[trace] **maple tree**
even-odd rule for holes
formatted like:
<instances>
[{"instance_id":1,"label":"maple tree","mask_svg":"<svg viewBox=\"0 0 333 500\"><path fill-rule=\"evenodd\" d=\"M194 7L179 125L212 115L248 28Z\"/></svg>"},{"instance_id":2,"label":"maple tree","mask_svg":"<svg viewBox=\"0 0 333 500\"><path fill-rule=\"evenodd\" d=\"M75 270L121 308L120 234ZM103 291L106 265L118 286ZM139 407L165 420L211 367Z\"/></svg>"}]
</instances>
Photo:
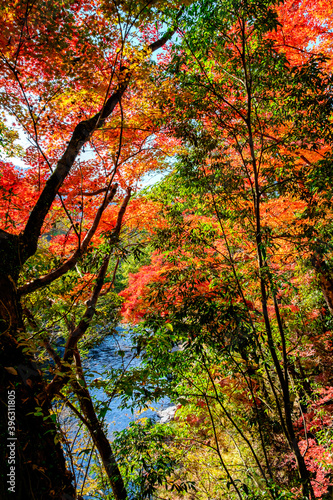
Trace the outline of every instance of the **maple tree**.
<instances>
[{"instance_id":1,"label":"maple tree","mask_svg":"<svg viewBox=\"0 0 333 500\"><path fill-rule=\"evenodd\" d=\"M270 1L256 0L113 2L24 0L1 5L1 141L0 203L1 433L7 437L7 391L15 388L17 445L16 484L18 498L79 498L83 493L94 448L100 457L92 466L91 488L103 488L111 498L173 498L302 499L327 498L332 487L331 428L332 421L331 316L333 310L331 177L332 107L332 7L329 0ZM85 351L118 323L121 300L124 321L139 325L132 338L143 365L128 371L110 370L107 379L91 379L80 360ZM167 428L146 422L131 424L111 445L103 423L109 404L92 400L92 388L102 386L111 399L117 393L125 404L146 407L166 395L177 404L176 419ZM64 404L85 429L80 450L63 455L70 436L56 423L59 404ZM149 195L135 195L145 173L170 167L174 170ZM5 472L7 467L5 440L2 444L1 498L10 498ZM77 457L91 454L79 489L76 481ZM19 130L24 131L31 144L25 151L18 143ZM141 258L145 265L127 277L133 256L135 271ZM25 167L15 166L8 157L21 156ZM127 280L127 288L116 294Z\"/></svg>"},{"instance_id":2,"label":"maple tree","mask_svg":"<svg viewBox=\"0 0 333 500\"><path fill-rule=\"evenodd\" d=\"M224 498L324 498L330 484L330 438L323 444L311 419L310 407L317 404L316 385L321 382L321 391L330 390L331 372L327 364L320 370L315 362L328 348L332 307L331 250L331 72L331 21L324 10L329 5L323 1L318 11L312 2L198 2L187 11L181 46L175 52L164 78L176 81L173 94L162 97L170 130L183 141L186 150L171 175L152 196L161 205L161 221L151 236L156 250L150 265L131 278L128 289L122 293L126 300L123 310L126 320L143 321L144 332L139 341L162 371L163 376L173 367L174 391L185 402L180 425L189 424L186 437L211 450L224 470ZM223 449L235 446L245 463L242 475L232 471L235 464L232 452L227 460ZM279 466L292 466L283 478L279 477ZM204 480L199 498L205 498L204 490L211 487ZM171 354L176 343L185 354ZM157 341L167 344L163 349L156 348ZM314 289L322 292L316 302ZM329 422L330 407L324 417ZM199 474L206 475L204 466ZM278 466L275 455L281 458ZM321 430L328 430L323 422Z\"/></svg>"},{"instance_id":3,"label":"maple tree","mask_svg":"<svg viewBox=\"0 0 333 500\"><path fill-rule=\"evenodd\" d=\"M1 433L7 435L7 391L15 388L16 400L16 498L76 498L72 475L68 470L51 409L52 401L70 383L79 409L71 405L88 429L98 450L115 498L127 498L127 492L102 422L97 416L83 373L78 345L92 323L98 300L112 290L120 255L125 251L120 242L120 233L130 213L126 213L129 201L143 175L148 171L161 168L166 143L170 145L169 153L176 144L172 139L163 140L163 133L154 124L153 88L149 78L152 69L151 54L166 45L173 35L183 3L171 2L95 2L80 0L57 2L28 0L1 4L1 146L5 154L22 154L25 167L19 168L5 158L1 161L0 298L1 338ZM7 481L6 441L2 441L1 498L10 498ZM31 144L25 154L16 143L15 125L26 134ZM42 349L47 357L46 375L36 360ZM62 356L57 348L57 337L66 341Z\"/></svg>"}]
</instances>

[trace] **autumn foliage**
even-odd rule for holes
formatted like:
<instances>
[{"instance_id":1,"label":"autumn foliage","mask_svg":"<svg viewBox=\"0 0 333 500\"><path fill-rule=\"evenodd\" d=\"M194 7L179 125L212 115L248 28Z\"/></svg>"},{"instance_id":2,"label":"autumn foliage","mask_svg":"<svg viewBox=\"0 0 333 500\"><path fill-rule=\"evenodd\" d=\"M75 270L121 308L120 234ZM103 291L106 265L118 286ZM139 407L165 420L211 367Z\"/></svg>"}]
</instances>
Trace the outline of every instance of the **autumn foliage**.
<instances>
[{"instance_id":1,"label":"autumn foliage","mask_svg":"<svg viewBox=\"0 0 333 500\"><path fill-rule=\"evenodd\" d=\"M18 410L19 498L33 484L32 498L45 499L97 495L122 500L127 498L277 500L329 500L332 490L333 331L332 190L332 91L332 1L217 0L132 2L76 0L59 2L23 0L1 5L0 178L0 260L1 402L15 386ZM140 356L141 365L131 369L111 367L104 379L91 376L81 358L105 336L113 335L119 320L130 327L133 357ZM144 409L166 396L176 407L175 419L165 427L141 420L110 441L104 422L109 403L117 395L125 406ZM64 405L84 430L81 449L75 448L72 435L57 418L59 407ZM102 389L109 400L95 401L92 391ZM161 178L152 188L145 187L149 174ZM1 431L6 434L6 407L1 408ZM0 496L8 498L4 474ZM6 450L2 447L2 470L6 471ZM84 472L82 455L88 456Z\"/></svg>"},{"instance_id":2,"label":"autumn foliage","mask_svg":"<svg viewBox=\"0 0 333 500\"><path fill-rule=\"evenodd\" d=\"M149 362L159 364L162 356L166 357L161 376L167 374L169 365L175 381L173 389L181 401L174 426L176 443L180 435L191 441L201 462L196 462L191 452L183 445L186 462L184 477L196 481L198 498L206 498L205 492L225 498L327 498L332 488L331 396L332 372L328 361L331 351L332 277L331 212L331 80L332 40L329 2L302 2L261 3L203 3L187 12L187 27L164 75L165 81L174 82L174 96L163 95L162 103L167 102L169 131L181 139L185 151L179 157L174 170L147 198L160 205L159 222L149 230L153 252L151 262L129 278L129 286L123 293L123 320L141 324L155 333L140 340L149 354ZM220 490L210 482L206 462L211 460L214 478L220 478L219 467L223 470L224 483ZM169 330L169 347L154 351L155 341L166 342Z\"/></svg>"}]
</instances>

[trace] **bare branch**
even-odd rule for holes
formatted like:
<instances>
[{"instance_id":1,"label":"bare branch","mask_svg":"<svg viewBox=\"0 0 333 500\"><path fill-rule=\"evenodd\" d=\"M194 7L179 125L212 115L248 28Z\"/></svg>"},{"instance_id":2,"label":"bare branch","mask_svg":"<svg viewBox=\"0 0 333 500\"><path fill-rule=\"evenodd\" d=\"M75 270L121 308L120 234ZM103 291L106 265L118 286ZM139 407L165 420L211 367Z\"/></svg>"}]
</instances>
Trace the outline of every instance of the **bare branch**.
<instances>
[{"instance_id":1,"label":"bare branch","mask_svg":"<svg viewBox=\"0 0 333 500\"><path fill-rule=\"evenodd\" d=\"M111 255L111 253L104 258L104 262L100 269L93 292L90 298L87 302L87 308L78 326L73 330L68 339L65 348L63 359L65 362L72 361L74 349L76 349L77 343L87 330L94 315L98 298L99 298L107 271ZM111 241L114 242L119 236L123 218L131 195L131 191L129 188L127 195L124 200L118 214L116 225L111 237Z\"/></svg>"},{"instance_id":2,"label":"bare branch","mask_svg":"<svg viewBox=\"0 0 333 500\"><path fill-rule=\"evenodd\" d=\"M118 185L116 183L112 188L108 196L104 198L103 202L97 211L95 218L91 227L84 238L81 245L72 256L72 257L55 270L44 276L28 283L18 289L18 294L22 296L32 292L40 288L49 284L63 275L75 266L77 262L86 250L92 239L96 231L103 213L108 204L112 201L116 193Z\"/></svg>"},{"instance_id":3,"label":"bare branch","mask_svg":"<svg viewBox=\"0 0 333 500\"><path fill-rule=\"evenodd\" d=\"M72 362L75 350L78 342L86 332L95 313L97 301L100 295L107 271L111 253L105 257L96 280L95 286L91 296L85 305L87 305L86 310L81 320L75 329L71 332L66 344L62 362L63 364L62 370L64 374L60 375L56 375L47 387L44 396L51 399L55 396L68 381L70 377L70 367L67 365ZM121 229L122 222L131 194L131 190L129 189L118 213L117 222L110 239L111 243L114 243L118 237Z\"/></svg>"},{"instance_id":4,"label":"bare branch","mask_svg":"<svg viewBox=\"0 0 333 500\"><path fill-rule=\"evenodd\" d=\"M182 6L177 15L175 21L168 31L158 40L150 44L148 48L152 53L162 47L165 43L169 41L177 30L178 26L177 25L180 17L185 8L186 7Z\"/></svg>"},{"instance_id":5,"label":"bare branch","mask_svg":"<svg viewBox=\"0 0 333 500\"><path fill-rule=\"evenodd\" d=\"M82 192L82 196L90 197L95 196L104 192L107 191L107 187L103 187L105 188L101 188L94 191L88 192Z\"/></svg>"},{"instance_id":6,"label":"bare branch","mask_svg":"<svg viewBox=\"0 0 333 500\"><path fill-rule=\"evenodd\" d=\"M110 255L107 255L104 259L103 263L100 269L93 292L90 298L87 302L87 307L85 312L81 320L78 325L71 333L67 341L65 348L65 352L63 358L64 361L72 361L73 353L76 347L77 343L84 334L88 328L93 317L95 313L97 301L102 288L107 271L110 258Z\"/></svg>"}]
</instances>

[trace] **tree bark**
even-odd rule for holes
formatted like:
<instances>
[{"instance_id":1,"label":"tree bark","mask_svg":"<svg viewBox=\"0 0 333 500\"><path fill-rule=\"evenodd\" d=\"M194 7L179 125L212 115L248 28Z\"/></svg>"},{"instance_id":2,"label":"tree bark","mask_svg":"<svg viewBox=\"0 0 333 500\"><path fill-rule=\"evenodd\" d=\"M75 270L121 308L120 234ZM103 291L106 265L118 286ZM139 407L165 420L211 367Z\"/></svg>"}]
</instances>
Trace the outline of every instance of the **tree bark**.
<instances>
[{"instance_id":1,"label":"tree bark","mask_svg":"<svg viewBox=\"0 0 333 500\"><path fill-rule=\"evenodd\" d=\"M1 231L0 260L0 397L1 408L0 413L1 450L0 455L0 498L5 500L14 498L18 500L44 500L57 499L68 500L76 498L72 482L72 475L67 469L60 443L54 439L57 434L56 426L50 417L50 404L41 405L37 397L44 389L44 382L31 354L17 341L24 330L21 308L17 293L16 285L19 269L19 238ZM37 415L36 406L41 408Z\"/></svg>"}]
</instances>

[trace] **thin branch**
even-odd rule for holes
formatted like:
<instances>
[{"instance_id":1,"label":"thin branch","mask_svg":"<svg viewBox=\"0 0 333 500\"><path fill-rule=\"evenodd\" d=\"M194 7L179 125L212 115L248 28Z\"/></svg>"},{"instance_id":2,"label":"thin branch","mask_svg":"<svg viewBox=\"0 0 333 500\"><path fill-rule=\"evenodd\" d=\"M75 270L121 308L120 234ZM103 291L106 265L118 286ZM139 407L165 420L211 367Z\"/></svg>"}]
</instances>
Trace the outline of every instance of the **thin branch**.
<instances>
[{"instance_id":1,"label":"thin branch","mask_svg":"<svg viewBox=\"0 0 333 500\"><path fill-rule=\"evenodd\" d=\"M119 71L118 84L115 90L102 107L100 111L90 118L82 121L76 126L65 152L59 160L56 168L46 183L43 190L32 211L20 240L21 248L21 262L24 263L28 258L34 254L37 248L37 244L44 221L56 196L64 181L68 175L79 153L83 146L91 137L96 129L104 128L107 119L113 112L115 108L119 103L129 84L132 76L132 71L127 66L121 66ZM151 53L164 45L170 39L176 30L175 26L157 41L150 44L148 48ZM182 13L183 7L179 12L177 18Z\"/></svg>"},{"instance_id":2,"label":"thin branch","mask_svg":"<svg viewBox=\"0 0 333 500\"><path fill-rule=\"evenodd\" d=\"M30 293L40 288L49 284L74 268L79 259L87 249L97 229L103 213L107 206L113 199L116 193L118 185L116 183L112 188L109 194L100 206L96 213L93 223L83 240L81 245L70 258L59 267L53 271L46 275L28 283L27 283L18 289L18 294L22 296Z\"/></svg>"}]
</instances>

